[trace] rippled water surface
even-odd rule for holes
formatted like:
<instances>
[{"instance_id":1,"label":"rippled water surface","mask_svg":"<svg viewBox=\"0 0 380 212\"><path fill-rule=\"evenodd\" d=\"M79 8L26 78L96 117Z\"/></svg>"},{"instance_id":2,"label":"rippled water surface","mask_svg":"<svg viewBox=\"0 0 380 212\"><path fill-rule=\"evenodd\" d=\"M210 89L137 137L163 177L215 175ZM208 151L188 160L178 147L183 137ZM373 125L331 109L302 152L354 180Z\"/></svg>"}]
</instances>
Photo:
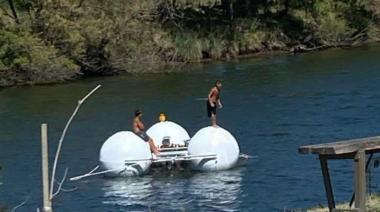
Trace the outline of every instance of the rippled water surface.
<instances>
[{"instance_id":1,"label":"rippled water surface","mask_svg":"<svg viewBox=\"0 0 380 212\"><path fill-rule=\"evenodd\" d=\"M326 203L319 163L314 155L298 155L297 148L301 145L333 141L343 139L380 135L380 45L346 50L333 50L297 55L287 55L238 61L197 65L181 73L132 76L128 75L94 79L60 85L0 89L0 163L3 167L0 173L0 204L10 208L25 200L29 200L17 211L33 211L41 205L41 184L39 127L42 122L49 123L49 139L51 160L61 131L79 99L99 83L104 86L83 105L69 131L63 146L58 175L63 175L64 168L69 167L69 176L78 175L88 171L98 164L98 152L104 140L119 130L129 130L134 109L142 108L147 126L156 122L158 112L165 111L170 119L184 126L192 136L198 129L210 124L205 113L205 103L197 100L206 96L215 79L222 79L224 86L222 93L223 109L218 111L219 123L238 139L242 153L258 156L243 166L227 171L210 173L182 172L152 173L143 177L127 178L112 178L94 177L75 182L65 182L65 188L77 187L77 191L60 194L54 201L54 211L283 211L287 209L306 208ZM349 201L352 190L352 161L334 161L331 165L331 173L337 201ZM380 175L374 171L372 182L372 191L377 191Z\"/></svg>"}]
</instances>

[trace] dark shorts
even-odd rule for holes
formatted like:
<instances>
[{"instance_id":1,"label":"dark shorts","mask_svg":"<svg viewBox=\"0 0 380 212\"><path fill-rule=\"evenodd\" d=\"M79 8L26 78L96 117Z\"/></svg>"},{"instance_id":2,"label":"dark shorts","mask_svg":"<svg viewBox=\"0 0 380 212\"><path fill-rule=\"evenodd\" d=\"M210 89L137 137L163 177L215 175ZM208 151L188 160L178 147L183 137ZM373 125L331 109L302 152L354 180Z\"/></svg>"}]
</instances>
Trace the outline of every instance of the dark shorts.
<instances>
[{"instance_id":1,"label":"dark shorts","mask_svg":"<svg viewBox=\"0 0 380 212\"><path fill-rule=\"evenodd\" d=\"M151 139L150 138L144 131L140 131L136 133L135 134L146 142L147 142Z\"/></svg>"},{"instance_id":2,"label":"dark shorts","mask_svg":"<svg viewBox=\"0 0 380 212\"><path fill-rule=\"evenodd\" d=\"M216 115L216 103L214 103L214 107L211 106L209 101L207 101L207 113L208 117L211 117L213 113L213 115Z\"/></svg>"}]
</instances>

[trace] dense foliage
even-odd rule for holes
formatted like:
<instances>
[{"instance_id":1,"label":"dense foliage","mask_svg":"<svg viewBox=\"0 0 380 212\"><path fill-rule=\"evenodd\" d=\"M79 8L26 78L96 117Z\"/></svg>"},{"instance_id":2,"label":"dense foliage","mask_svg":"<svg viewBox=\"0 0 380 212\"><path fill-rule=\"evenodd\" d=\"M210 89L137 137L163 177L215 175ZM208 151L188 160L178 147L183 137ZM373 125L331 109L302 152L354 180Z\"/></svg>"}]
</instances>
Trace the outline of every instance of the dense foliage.
<instances>
[{"instance_id":1,"label":"dense foliage","mask_svg":"<svg viewBox=\"0 0 380 212\"><path fill-rule=\"evenodd\" d=\"M380 11L380 0L195 0L142 0L138 1L122 0L102 1L104 0L8 0L0 2L0 87L18 84L49 83L63 81L81 76L100 75L109 75L123 71L132 72L150 72L167 69L174 64L197 61L204 59L227 59L256 52L276 50L305 51L328 47L357 45L363 42L379 39Z\"/></svg>"}]
</instances>

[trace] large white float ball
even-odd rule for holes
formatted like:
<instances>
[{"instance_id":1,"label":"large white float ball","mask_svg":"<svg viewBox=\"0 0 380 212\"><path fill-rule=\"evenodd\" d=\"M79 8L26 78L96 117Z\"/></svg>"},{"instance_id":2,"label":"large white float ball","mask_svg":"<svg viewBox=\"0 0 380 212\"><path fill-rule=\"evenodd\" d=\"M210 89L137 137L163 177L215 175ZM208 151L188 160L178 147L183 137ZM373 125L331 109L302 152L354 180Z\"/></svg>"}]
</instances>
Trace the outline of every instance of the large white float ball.
<instances>
[{"instance_id":1,"label":"large white float ball","mask_svg":"<svg viewBox=\"0 0 380 212\"><path fill-rule=\"evenodd\" d=\"M162 145L162 140L166 137L170 137L170 143L172 144L181 145L185 145L185 141L190 139L190 137L188 133L184 128L177 124L173 122L169 121L162 121L164 122L159 122L155 124L148 129L146 133L152 138L155 144L155 145L160 146Z\"/></svg>"},{"instance_id":2,"label":"large white float ball","mask_svg":"<svg viewBox=\"0 0 380 212\"><path fill-rule=\"evenodd\" d=\"M99 160L103 168L107 170L116 170L107 174L113 176L117 175L128 176L140 175L146 172L150 166L152 157L150 149L149 144L136 135L132 132L128 131L120 131L109 137L101 147ZM141 161L136 161L133 165L126 163L126 160L143 160Z\"/></svg>"},{"instance_id":3,"label":"large white float ball","mask_svg":"<svg viewBox=\"0 0 380 212\"><path fill-rule=\"evenodd\" d=\"M210 127L212 126L203 128L196 133L191 139L188 147L188 151L189 155L206 155L215 154L217 159L200 159L192 160L192 167L197 170L210 171L219 170L223 170L231 168L237 163L239 155L239 147L237 142L235 138L226 130L220 127Z\"/></svg>"}]
</instances>

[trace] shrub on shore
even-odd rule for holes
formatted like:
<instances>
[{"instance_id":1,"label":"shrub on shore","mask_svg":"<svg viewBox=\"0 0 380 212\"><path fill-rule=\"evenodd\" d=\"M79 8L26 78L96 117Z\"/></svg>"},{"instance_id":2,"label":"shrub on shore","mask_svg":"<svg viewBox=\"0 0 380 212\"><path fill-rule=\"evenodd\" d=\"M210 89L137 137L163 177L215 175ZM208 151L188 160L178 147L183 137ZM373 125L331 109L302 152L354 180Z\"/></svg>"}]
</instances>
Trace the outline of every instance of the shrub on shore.
<instances>
[{"instance_id":1,"label":"shrub on shore","mask_svg":"<svg viewBox=\"0 0 380 212\"><path fill-rule=\"evenodd\" d=\"M64 55L60 55L56 49L52 46L47 45L40 39L34 35L23 29L19 29L12 27L0 30L0 86L7 86L21 84L39 84L59 82L74 78L79 72L79 67Z\"/></svg>"}]
</instances>

